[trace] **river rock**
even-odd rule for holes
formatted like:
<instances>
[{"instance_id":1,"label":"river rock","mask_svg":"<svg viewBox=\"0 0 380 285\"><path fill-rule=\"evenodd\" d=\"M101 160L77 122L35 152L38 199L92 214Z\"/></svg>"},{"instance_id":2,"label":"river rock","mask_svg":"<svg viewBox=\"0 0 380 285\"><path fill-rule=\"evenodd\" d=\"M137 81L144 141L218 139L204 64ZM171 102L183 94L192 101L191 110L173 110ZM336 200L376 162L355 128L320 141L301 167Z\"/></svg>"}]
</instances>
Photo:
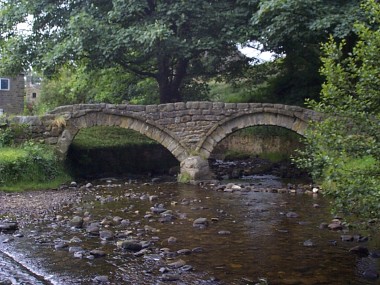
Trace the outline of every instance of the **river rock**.
<instances>
[{"instance_id":1,"label":"river rock","mask_svg":"<svg viewBox=\"0 0 380 285\"><path fill-rule=\"evenodd\" d=\"M151 207L150 209L153 214L160 214L168 210L164 209L166 208L160 207Z\"/></svg>"},{"instance_id":2,"label":"river rock","mask_svg":"<svg viewBox=\"0 0 380 285\"><path fill-rule=\"evenodd\" d=\"M80 237L75 236L73 237L69 240L69 243L79 243L83 241L79 238Z\"/></svg>"},{"instance_id":3,"label":"river rock","mask_svg":"<svg viewBox=\"0 0 380 285\"><path fill-rule=\"evenodd\" d=\"M0 222L0 232L12 232L17 230L18 228L18 223L16 222Z\"/></svg>"},{"instance_id":4,"label":"river rock","mask_svg":"<svg viewBox=\"0 0 380 285\"><path fill-rule=\"evenodd\" d=\"M298 218L299 216L297 213L293 212L288 212L287 214L286 212L286 217L289 218Z\"/></svg>"},{"instance_id":5,"label":"river rock","mask_svg":"<svg viewBox=\"0 0 380 285\"><path fill-rule=\"evenodd\" d=\"M218 230L218 235L229 235L232 233L230 231L226 230L220 230L219 232Z\"/></svg>"},{"instance_id":6,"label":"river rock","mask_svg":"<svg viewBox=\"0 0 380 285\"><path fill-rule=\"evenodd\" d=\"M69 246L68 245L66 241L58 241L56 242L55 243L54 247L56 250L60 250L65 249Z\"/></svg>"},{"instance_id":7,"label":"river rock","mask_svg":"<svg viewBox=\"0 0 380 285\"><path fill-rule=\"evenodd\" d=\"M179 274L175 274L165 273L161 276L162 281L178 281L180 279L180 275Z\"/></svg>"},{"instance_id":8,"label":"river rock","mask_svg":"<svg viewBox=\"0 0 380 285\"><path fill-rule=\"evenodd\" d=\"M239 191L243 188L241 186L237 185L233 185L231 189L235 191Z\"/></svg>"},{"instance_id":9,"label":"river rock","mask_svg":"<svg viewBox=\"0 0 380 285\"><path fill-rule=\"evenodd\" d=\"M200 247L196 247L192 249L192 252L195 253L200 253L204 252L204 248Z\"/></svg>"},{"instance_id":10,"label":"river rock","mask_svg":"<svg viewBox=\"0 0 380 285\"><path fill-rule=\"evenodd\" d=\"M140 242L135 240L118 240L116 246L117 244L117 247L122 249L125 250L132 251L136 252L141 250L142 248L142 246Z\"/></svg>"},{"instance_id":11,"label":"river rock","mask_svg":"<svg viewBox=\"0 0 380 285\"><path fill-rule=\"evenodd\" d=\"M208 222L207 218L197 218L197 219L193 221L193 227L203 228L208 226Z\"/></svg>"},{"instance_id":12,"label":"river rock","mask_svg":"<svg viewBox=\"0 0 380 285\"><path fill-rule=\"evenodd\" d=\"M90 255L91 255L97 258L99 257L103 257L107 255L106 254L104 251L97 249L92 250L90 251Z\"/></svg>"},{"instance_id":13,"label":"river rock","mask_svg":"<svg viewBox=\"0 0 380 285\"><path fill-rule=\"evenodd\" d=\"M158 200L158 196L156 195L150 195L149 197L149 201L152 202L157 201Z\"/></svg>"},{"instance_id":14,"label":"river rock","mask_svg":"<svg viewBox=\"0 0 380 285\"><path fill-rule=\"evenodd\" d=\"M344 229L343 228L343 227L340 222L332 222L334 223L330 223L328 226L329 229L332 230L336 231Z\"/></svg>"},{"instance_id":15,"label":"river rock","mask_svg":"<svg viewBox=\"0 0 380 285\"><path fill-rule=\"evenodd\" d=\"M372 251L370 254L371 257L374 258L380 258L380 251L376 250L377 251Z\"/></svg>"},{"instance_id":16,"label":"river rock","mask_svg":"<svg viewBox=\"0 0 380 285\"><path fill-rule=\"evenodd\" d=\"M119 225L123 220L124 219L118 216L114 216L112 220L114 225Z\"/></svg>"},{"instance_id":17,"label":"river rock","mask_svg":"<svg viewBox=\"0 0 380 285\"><path fill-rule=\"evenodd\" d=\"M176 261L168 264L169 267L172 268L176 268L176 269L181 267L187 264L186 263L184 260L180 259Z\"/></svg>"},{"instance_id":18,"label":"river rock","mask_svg":"<svg viewBox=\"0 0 380 285\"><path fill-rule=\"evenodd\" d=\"M191 254L192 251L189 249L181 249L177 251L178 255L187 255Z\"/></svg>"},{"instance_id":19,"label":"river rock","mask_svg":"<svg viewBox=\"0 0 380 285\"><path fill-rule=\"evenodd\" d=\"M345 242L352 242L354 239L355 238L351 235L341 235L341 240Z\"/></svg>"},{"instance_id":20,"label":"river rock","mask_svg":"<svg viewBox=\"0 0 380 285\"><path fill-rule=\"evenodd\" d=\"M172 236L167 239L167 240L169 244L173 244L177 242L177 238Z\"/></svg>"},{"instance_id":21,"label":"river rock","mask_svg":"<svg viewBox=\"0 0 380 285\"><path fill-rule=\"evenodd\" d=\"M136 257L139 257L144 255L149 251L145 248L141 250L134 253L132 254Z\"/></svg>"},{"instance_id":22,"label":"river rock","mask_svg":"<svg viewBox=\"0 0 380 285\"><path fill-rule=\"evenodd\" d=\"M362 275L363 275L363 277L369 280L375 280L379 278L379 274L376 270L372 269L368 269L364 271Z\"/></svg>"},{"instance_id":23,"label":"river rock","mask_svg":"<svg viewBox=\"0 0 380 285\"><path fill-rule=\"evenodd\" d=\"M109 281L108 276L97 276L92 280L96 283L108 283Z\"/></svg>"},{"instance_id":24,"label":"river rock","mask_svg":"<svg viewBox=\"0 0 380 285\"><path fill-rule=\"evenodd\" d=\"M329 225L330 224L324 222L319 225L319 229L327 229Z\"/></svg>"},{"instance_id":25,"label":"river rock","mask_svg":"<svg viewBox=\"0 0 380 285\"><path fill-rule=\"evenodd\" d=\"M84 249L82 247L78 246L70 246L69 248L69 252L72 253L80 252L84 252Z\"/></svg>"},{"instance_id":26,"label":"river rock","mask_svg":"<svg viewBox=\"0 0 380 285\"><path fill-rule=\"evenodd\" d=\"M313 241L311 240L307 240L303 242L303 246L306 247L313 247L315 245Z\"/></svg>"},{"instance_id":27,"label":"river rock","mask_svg":"<svg viewBox=\"0 0 380 285\"><path fill-rule=\"evenodd\" d=\"M192 271L193 269L194 268L190 265L185 265L180 268L182 272L183 271Z\"/></svg>"},{"instance_id":28,"label":"river rock","mask_svg":"<svg viewBox=\"0 0 380 285\"><path fill-rule=\"evenodd\" d=\"M365 257L369 255L369 251L367 247L361 246L356 246L352 248L348 251L351 253L353 253L361 257Z\"/></svg>"},{"instance_id":29,"label":"river rock","mask_svg":"<svg viewBox=\"0 0 380 285\"><path fill-rule=\"evenodd\" d=\"M74 216L70 221L70 225L73 227L77 228L81 228L83 226L83 222L84 222L82 217L80 216Z\"/></svg>"},{"instance_id":30,"label":"river rock","mask_svg":"<svg viewBox=\"0 0 380 285\"><path fill-rule=\"evenodd\" d=\"M103 230L99 232L100 239L102 240L109 241L107 240L112 240L114 237L114 233L112 231L108 230Z\"/></svg>"},{"instance_id":31,"label":"river rock","mask_svg":"<svg viewBox=\"0 0 380 285\"><path fill-rule=\"evenodd\" d=\"M96 236L100 235L99 234L100 229L99 228L99 223L92 223L86 228L86 232L91 235Z\"/></svg>"}]
</instances>

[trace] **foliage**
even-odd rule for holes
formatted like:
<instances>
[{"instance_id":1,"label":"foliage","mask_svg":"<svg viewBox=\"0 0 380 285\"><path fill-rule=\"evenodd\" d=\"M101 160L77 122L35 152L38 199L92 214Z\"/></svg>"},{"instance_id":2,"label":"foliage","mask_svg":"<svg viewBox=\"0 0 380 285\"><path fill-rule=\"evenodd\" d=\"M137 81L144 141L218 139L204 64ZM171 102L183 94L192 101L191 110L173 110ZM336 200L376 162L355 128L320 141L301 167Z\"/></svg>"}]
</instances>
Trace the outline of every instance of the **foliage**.
<instances>
[{"instance_id":1,"label":"foliage","mask_svg":"<svg viewBox=\"0 0 380 285\"><path fill-rule=\"evenodd\" d=\"M327 41L329 33L336 39L347 39L346 53L351 49L356 38L353 32L353 23L362 17L359 5L361 0L339 0L335 1L321 0L258 0L258 7L251 20L251 39L260 43L260 49L273 52L284 57L281 63L281 73L274 72L278 75L268 82L267 86L262 86L262 92L275 94L276 102L286 102L300 104L306 98L318 98L323 80L318 71L321 65L319 43Z\"/></svg>"},{"instance_id":2,"label":"foliage","mask_svg":"<svg viewBox=\"0 0 380 285\"><path fill-rule=\"evenodd\" d=\"M13 141L13 134L11 129L9 128L0 128L0 148L11 145Z\"/></svg>"},{"instance_id":3,"label":"foliage","mask_svg":"<svg viewBox=\"0 0 380 285\"><path fill-rule=\"evenodd\" d=\"M0 6L0 24L2 31L0 42L2 67L10 71L26 70L31 63L35 69L42 70L46 76L57 73L63 65L80 63L91 69L119 68L142 78L153 78L157 83L161 102L174 102L182 99L181 89L185 82L193 82L203 76L214 75L228 70L231 63L245 62L244 57L236 57L232 60L237 50L236 44L241 38L249 19L249 14L253 6L249 1L214 0L210 1L197 0L183 1L144 0L128 1L121 0L107 1L99 1L95 0L85 1L8 0ZM29 20L32 24L28 33L16 33L16 25ZM84 95L78 91L77 96Z\"/></svg>"},{"instance_id":4,"label":"foliage","mask_svg":"<svg viewBox=\"0 0 380 285\"><path fill-rule=\"evenodd\" d=\"M107 127L97 126L94 127L83 129L78 133L73 142L73 146L80 148L93 149L115 147L121 147L130 145L153 144L159 144L151 139L135 131L118 127Z\"/></svg>"},{"instance_id":5,"label":"foliage","mask_svg":"<svg viewBox=\"0 0 380 285\"><path fill-rule=\"evenodd\" d=\"M23 185L30 185L30 184L47 182L58 179L62 180L68 178L64 173L63 167L57 158L53 150L45 146L31 142L28 142L18 147L4 147L0 149L0 188L3 189L13 188L20 184Z\"/></svg>"},{"instance_id":6,"label":"foliage","mask_svg":"<svg viewBox=\"0 0 380 285\"><path fill-rule=\"evenodd\" d=\"M29 139L31 135L31 131L30 130L26 124L13 124L15 123L8 124L8 123L1 127L0 128L0 148L2 147L11 146L16 144L20 141L27 139Z\"/></svg>"},{"instance_id":7,"label":"foliage","mask_svg":"<svg viewBox=\"0 0 380 285\"><path fill-rule=\"evenodd\" d=\"M307 149L299 161L300 165L311 170L314 179L322 182L326 193L334 198L337 209L349 211L355 214L368 217L379 217L380 201L380 79L380 32L378 28L380 24L380 4L373 0L369 0L362 4L368 18L368 22L360 22L355 25L358 40L350 56L345 57L343 51L346 41L338 44L332 39L322 47L324 52L322 74L327 78L322 88L321 102L309 101L310 105L325 116L322 122L313 124L313 129L306 134Z\"/></svg>"}]
</instances>

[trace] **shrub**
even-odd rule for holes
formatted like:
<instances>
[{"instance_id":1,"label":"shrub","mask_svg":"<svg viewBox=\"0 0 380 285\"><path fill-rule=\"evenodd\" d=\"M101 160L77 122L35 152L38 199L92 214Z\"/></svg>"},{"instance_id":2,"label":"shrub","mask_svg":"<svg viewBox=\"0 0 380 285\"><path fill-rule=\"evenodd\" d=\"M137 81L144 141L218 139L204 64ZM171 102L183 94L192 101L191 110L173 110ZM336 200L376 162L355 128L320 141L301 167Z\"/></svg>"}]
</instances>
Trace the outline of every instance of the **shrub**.
<instances>
[{"instance_id":1,"label":"shrub","mask_svg":"<svg viewBox=\"0 0 380 285\"><path fill-rule=\"evenodd\" d=\"M57 158L53 150L47 146L31 142L29 142L17 147L5 147L0 149L0 186L1 188L14 185L15 184L31 184L51 181L64 176L64 170L62 164Z\"/></svg>"}]
</instances>

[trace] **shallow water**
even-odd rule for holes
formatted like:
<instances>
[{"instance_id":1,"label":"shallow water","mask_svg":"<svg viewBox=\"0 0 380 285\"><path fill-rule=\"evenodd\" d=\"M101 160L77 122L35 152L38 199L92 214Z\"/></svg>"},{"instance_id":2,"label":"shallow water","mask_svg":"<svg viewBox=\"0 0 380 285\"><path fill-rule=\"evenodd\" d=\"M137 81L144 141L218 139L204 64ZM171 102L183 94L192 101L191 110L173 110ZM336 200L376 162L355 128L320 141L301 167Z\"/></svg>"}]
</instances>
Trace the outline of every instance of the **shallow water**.
<instances>
[{"instance_id":1,"label":"shallow water","mask_svg":"<svg viewBox=\"0 0 380 285\"><path fill-rule=\"evenodd\" d=\"M162 183L149 185L129 184L119 181L83 193L82 202L59 214L65 217L61 220L48 221L22 229L24 237L18 238L7 235L0 235L0 240L14 239L0 245L1 250L13 256L14 260L0 254L1 271L0 280L8 280L9 284L97 284L96 276L106 276L110 284L380 284L378 280L366 280L361 274L370 268L379 272L379 259L366 257L362 258L349 253L349 249L360 244L356 242L343 242L340 237L343 233L318 228L321 223L332 221L328 201L319 195L262 192L260 188L271 189L281 187L281 182L274 177L246 177L245 181L256 185L257 191L220 192L196 186L173 183ZM82 229L76 229L69 226L68 221L75 215L91 217L91 221L101 221L106 217L119 217L130 220L130 224L124 228L119 225L102 225L102 229L108 229L116 233L128 230L132 238L150 242L145 255L136 257L130 252L125 252L117 248L115 239L102 243L99 237L91 237ZM80 246L87 252L93 249L102 249L107 255L93 260L89 254L84 254L83 258L74 258L67 248L58 251L54 247L58 240L70 241L74 236L81 238L81 243L68 245ZM160 270L181 259L193 268L187 272L188 266L169 270L176 275L176 281L165 281ZM172 210L176 219L166 222L159 221L160 215L150 213L154 204L162 204L166 210ZM171 253L183 249L199 248L188 255L166 256L162 254L161 248L169 248ZM373 251L380 249L379 236L371 236L368 242L359 243ZM206 217L210 225L202 229L193 227L193 220ZM291 219L285 215L292 211L299 216ZM148 196L156 195L157 199L150 203ZM168 242L168 237L174 237L178 240L174 243ZM357 234L356 231L343 234Z\"/></svg>"}]
</instances>

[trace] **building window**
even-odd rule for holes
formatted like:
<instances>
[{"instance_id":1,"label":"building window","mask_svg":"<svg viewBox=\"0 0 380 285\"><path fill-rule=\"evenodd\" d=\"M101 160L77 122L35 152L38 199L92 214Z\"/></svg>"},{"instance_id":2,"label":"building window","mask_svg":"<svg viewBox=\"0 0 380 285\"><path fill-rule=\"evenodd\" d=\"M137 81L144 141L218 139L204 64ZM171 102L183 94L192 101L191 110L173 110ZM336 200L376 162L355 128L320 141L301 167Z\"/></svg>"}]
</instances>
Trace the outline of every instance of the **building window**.
<instances>
[{"instance_id":1,"label":"building window","mask_svg":"<svg viewBox=\"0 0 380 285\"><path fill-rule=\"evenodd\" d=\"M32 98L36 98L37 97L37 93L33 92L32 94Z\"/></svg>"},{"instance_id":2,"label":"building window","mask_svg":"<svg viewBox=\"0 0 380 285\"><path fill-rule=\"evenodd\" d=\"M0 78L0 90L10 90L10 80L6 78Z\"/></svg>"}]
</instances>

